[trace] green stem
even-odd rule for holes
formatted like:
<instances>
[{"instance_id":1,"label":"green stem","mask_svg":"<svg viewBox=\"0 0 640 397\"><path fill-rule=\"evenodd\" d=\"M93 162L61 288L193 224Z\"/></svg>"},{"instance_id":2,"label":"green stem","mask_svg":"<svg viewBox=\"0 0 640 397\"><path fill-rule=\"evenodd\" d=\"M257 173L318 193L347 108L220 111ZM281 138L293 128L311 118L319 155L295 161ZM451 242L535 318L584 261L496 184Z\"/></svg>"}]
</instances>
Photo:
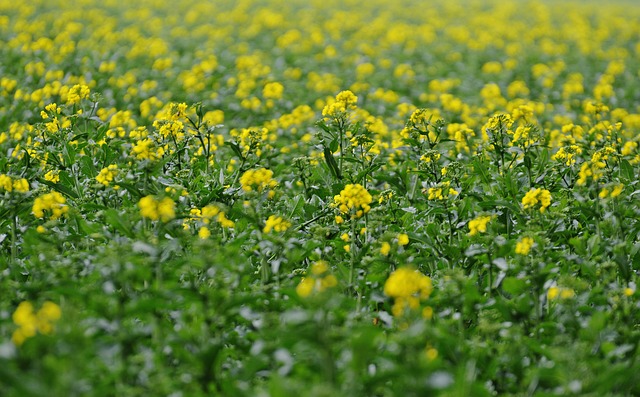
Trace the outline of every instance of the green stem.
<instances>
[{"instance_id":1,"label":"green stem","mask_svg":"<svg viewBox=\"0 0 640 397\"><path fill-rule=\"evenodd\" d=\"M17 256L17 232L16 234L17 226L17 216L14 214L12 217L11 239L11 263L15 263Z\"/></svg>"},{"instance_id":2,"label":"green stem","mask_svg":"<svg viewBox=\"0 0 640 397\"><path fill-rule=\"evenodd\" d=\"M356 224L355 219L352 218L350 221L351 223L351 235L352 241L351 239L350 254L350 260L349 283L349 289L355 290L353 285L355 262L355 250L356 246L355 242L356 238L355 231Z\"/></svg>"},{"instance_id":3,"label":"green stem","mask_svg":"<svg viewBox=\"0 0 640 397\"><path fill-rule=\"evenodd\" d=\"M268 264L266 258L266 256L263 256L261 262L261 273L263 285L266 285L268 282L269 273L268 270Z\"/></svg>"}]
</instances>

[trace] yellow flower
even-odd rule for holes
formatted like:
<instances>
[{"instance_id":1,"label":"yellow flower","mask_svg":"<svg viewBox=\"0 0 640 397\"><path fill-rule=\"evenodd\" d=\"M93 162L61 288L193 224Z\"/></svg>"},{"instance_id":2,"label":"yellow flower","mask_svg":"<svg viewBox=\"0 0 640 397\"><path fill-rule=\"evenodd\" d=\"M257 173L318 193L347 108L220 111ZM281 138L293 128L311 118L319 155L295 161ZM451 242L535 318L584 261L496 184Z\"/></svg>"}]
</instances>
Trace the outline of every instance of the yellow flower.
<instances>
[{"instance_id":1,"label":"yellow flower","mask_svg":"<svg viewBox=\"0 0 640 397\"><path fill-rule=\"evenodd\" d=\"M291 223L285 220L281 217L272 215L266 220L263 230L264 233L269 233L272 231L279 232L283 232L287 230L291 225Z\"/></svg>"},{"instance_id":2,"label":"yellow flower","mask_svg":"<svg viewBox=\"0 0 640 397\"><path fill-rule=\"evenodd\" d=\"M422 317L428 320L431 320L433 317L433 308L430 306L426 306L422 311Z\"/></svg>"},{"instance_id":3,"label":"yellow flower","mask_svg":"<svg viewBox=\"0 0 640 397\"><path fill-rule=\"evenodd\" d=\"M624 186L623 184L619 184L615 186L611 192L610 195L611 198L614 198L620 195L622 192L624 188Z\"/></svg>"},{"instance_id":4,"label":"yellow flower","mask_svg":"<svg viewBox=\"0 0 640 397\"><path fill-rule=\"evenodd\" d=\"M50 334L53 330L54 323L58 321L61 317L61 312L60 308L57 304L48 301L44 303L40 310L35 312L33 305L29 301L25 301L19 304L12 316L13 322L19 327L14 332L12 336L12 340L16 346L22 345L26 339L35 336L37 332L44 334Z\"/></svg>"},{"instance_id":5,"label":"yellow flower","mask_svg":"<svg viewBox=\"0 0 640 397\"><path fill-rule=\"evenodd\" d=\"M71 105L79 103L83 99L88 98L90 91L89 87L86 85L74 85L69 91L67 95L67 104Z\"/></svg>"},{"instance_id":6,"label":"yellow flower","mask_svg":"<svg viewBox=\"0 0 640 397\"><path fill-rule=\"evenodd\" d=\"M549 191L545 189L536 188L532 188L529 192L526 193L522 200L522 204L524 209L532 208L539 204L540 206L539 210L542 214L550 205L551 201L551 195Z\"/></svg>"},{"instance_id":7,"label":"yellow flower","mask_svg":"<svg viewBox=\"0 0 640 397\"><path fill-rule=\"evenodd\" d=\"M210 237L211 233L209 229L205 226L203 226L199 229L198 234L199 238L202 239L206 239Z\"/></svg>"},{"instance_id":8,"label":"yellow flower","mask_svg":"<svg viewBox=\"0 0 640 397\"><path fill-rule=\"evenodd\" d=\"M328 263L322 259L313 263L311 267L311 275L302 278L302 279L296 288L296 292L300 297L305 298L311 295L314 291L318 292L322 292L337 285L338 281L334 275L330 273L330 269Z\"/></svg>"},{"instance_id":9,"label":"yellow flower","mask_svg":"<svg viewBox=\"0 0 640 397\"><path fill-rule=\"evenodd\" d=\"M314 278L306 277L301 280L301 281L296 288L296 292L300 297L305 298L311 295L311 292L312 294L315 282Z\"/></svg>"},{"instance_id":10,"label":"yellow flower","mask_svg":"<svg viewBox=\"0 0 640 397\"><path fill-rule=\"evenodd\" d=\"M384 256L388 256L391 249L391 245L387 242L383 242L381 247L380 249L380 253Z\"/></svg>"},{"instance_id":11,"label":"yellow flower","mask_svg":"<svg viewBox=\"0 0 640 397\"><path fill-rule=\"evenodd\" d=\"M338 117L343 114L350 110L355 109L358 98L349 90L340 92L335 98L335 101L326 105L323 109L322 115L326 117Z\"/></svg>"},{"instance_id":12,"label":"yellow flower","mask_svg":"<svg viewBox=\"0 0 640 397\"><path fill-rule=\"evenodd\" d=\"M432 347L428 347L426 350L426 356L429 361L431 361L435 360L438 356L438 350Z\"/></svg>"},{"instance_id":13,"label":"yellow flower","mask_svg":"<svg viewBox=\"0 0 640 397\"><path fill-rule=\"evenodd\" d=\"M361 184L348 184L340 193L339 195L334 196L334 201L333 205L338 208L342 215L352 216L358 218L369 212L372 199L371 195Z\"/></svg>"},{"instance_id":14,"label":"yellow flower","mask_svg":"<svg viewBox=\"0 0 640 397\"><path fill-rule=\"evenodd\" d=\"M573 289L567 288L562 288L560 292L560 297L563 299L569 299L574 297L575 295L575 293Z\"/></svg>"},{"instance_id":15,"label":"yellow flower","mask_svg":"<svg viewBox=\"0 0 640 397\"><path fill-rule=\"evenodd\" d=\"M8 192L16 191L20 193L27 193L30 187L28 181L24 178L14 179L8 175L0 174L0 189L4 190Z\"/></svg>"},{"instance_id":16,"label":"yellow flower","mask_svg":"<svg viewBox=\"0 0 640 397\"><path fill-rule=\"evenodd\" d=\"M407 245L409 242L409 237L407 234L401 233L403 234L399 234L397 238L398 238L398 245L403 246Z\"/></svg>"},{"instance_id":17,"label":"yellow flower","mask_svg":"<svg viewBox=\"0 0 640 397\"><path fill-rule=\"evenodd\" d=\"M392 309L392 313L396 316L400 316L407 308L412 309L418 308L420 300L428 299L432 291L432 280L418 271L405 267L396 270L391 274L385 283L384 288L384 294L395 299Z\"/></svg>"},{"instance_id":18,"label":"yellow flower","mask_svg":"<svg viewBox=\"0 0 640 397\"><path fill-rule=\"evenodd\" d=\"M624 289L624 295L628 297L632 296L634 293L635 292L634 289L628 287Z\"/></svg>"},{"instance_id":19,"label":"yellow flower","mask_svg":"<svg viewBox=\"0 0 640 397\"><path fill-rule=\"evenodd\" d=\"M118 168L116 164L112 164L107 167L102 169L99 174L96 178L97 181L105 186L108 186L114 179L117 174L117 172Z\"/></svg>"},{"instance_id":20,"label":"yellow flower","mask_svg":"<svg viewBox=\"0 0 640 397\"><path fill-rule=\"evenodd\" d=\"M517 254L524 255L528 255L534 243L533 239L529 237L524 237L518 241L516 245L515 252Z\"/></svg>"},{"instance_id":21,"label":"yellow flower","mask_svg":"<svg viewBox=\"0 0 640 397\"><path fill-rule=\"evenodd\" d=\"M468 225L470 230L469 236L473 236L479 233L485 233L487 230L487 223L493 218L490 216L481 216L477 218L470 221Z\"/></svg>"},{"instance_id":22,"label":"yellow flower","mask_svg":"<svg viewBox=\"0 0 640 397\"><path fill-rule=\"evenodd\" d=\"M18 192L23 193L25 193L29 191L29 185L28 181L24 178L20 178L22 179L15 179L13 182L13 189Z\"/></svg>"},{"instance_id":23,"label":"yellow flower","mask_svg":"<svg viewBox=\"0 0 640 397\"><path fill-rule=\"evenodd\" d=\"M165 151L162 147L156 147L155 143L149 138L145 138L135 142L132 146L131 152L134 157L139 160L156 160L163 156Z\"/></svg>"},{"instance_id":24,"label":"yellow flower","mask_svg":"<svg viewBox=\"0 0 640 397\"><path fill-rule=\"evenodd\" d=\"M44 176L45 180L46 180L50 182L55 183L59 182L60 178L59 177L59 171L55 170L49 170Z\"/></svg>"},{"instance_id":25,"label":"yellow flower","mask_svg":"<svg viewBox=\"0 0 640 397\"><path fill-rule=\"evenodd\" d=\"M312 272L313 275L318 276L323 274L329 270L329 267L327 262L323 260L319 260L314 263L311 268Z\"/></svg>"},{"instance_id":26,"label":"yellow flower","mask_svg":"<svg viewBox=\"0 0 640 397\"><path fill-rule=\"evenodd\" d=\"M283 94L284 88L282 84L277 82L271 82L273 83L268 83L264 86L263 90L263 94L264 98L271 99L281 99Z\"/></svg>"},{"instance_id":27,"label":"yellow flower","mask_svg":"<svg viewBox=\"0 0 640 397\"><path fill-rule=\"evenodd\" d=\"M152 195L141 198L138 204L141 216L155 221L159 220L165 223L175 218L175 203L171 198L167 197L158 200Z\"/></svg>"},{"instance_id":28,"label":"yellow flower","mask_svg":"<svg viewBox=\"0 0 640 397\"><path fill-rule=\"evenodd\" d=\"M451 197L458 195L459 193L458 191L450 187L450 181L445 181L440 183L434 187L430 187L427 191L428 195L428 200L445 200Z\"/></svg>"},{"instance_id":29,"label":"yellow flower","mask_svg":"<svg viewBox=\"0 0 640 397\"><path fill-rule=\"evenodd\" d=\"M66 204L66 199L58 192L54 191L35 198L32 210L33 213L36 218L44 218L46 212L50 213L50 219L54 220L59 218L63 215L67 214L68 210L68 206Z\"/></svg>"},{"instance_id":30,"label":"yellow flower","mask_svg":"<svg viewBox=\"0 0 640 397\"><path fill-rule=\"evenodd\" d=\"M239 180L243 190L247 192L250 192L254 190L261 192L267 189L271 189L277 187L277 182L272 179L273 175L273 171L263 168L248 170L241 176Z\"/></svg>"},{"instance_id":31,"label":"yellow flower","mask_svg":"<svg viewBox=\"0 0 640 397\"><path fill-rule=\"evenodd\" d=\"M575 291L571 288L552 286L547 292L547 298L550 300L554 300L558 299L558 297L564 300L569 299L575 297Z\"/></svg>"},{"instance_id":32,"label":"yellow flower","mask_svg":"<svg viewBox=\"0 0 640 397\"><path fill-rule=\"evenodd\" d=\"M7 175L3 174L0 174L0 188L8 192L12 192L13 188L13 181L11 177Z\"/></svg>"}]
</instances>

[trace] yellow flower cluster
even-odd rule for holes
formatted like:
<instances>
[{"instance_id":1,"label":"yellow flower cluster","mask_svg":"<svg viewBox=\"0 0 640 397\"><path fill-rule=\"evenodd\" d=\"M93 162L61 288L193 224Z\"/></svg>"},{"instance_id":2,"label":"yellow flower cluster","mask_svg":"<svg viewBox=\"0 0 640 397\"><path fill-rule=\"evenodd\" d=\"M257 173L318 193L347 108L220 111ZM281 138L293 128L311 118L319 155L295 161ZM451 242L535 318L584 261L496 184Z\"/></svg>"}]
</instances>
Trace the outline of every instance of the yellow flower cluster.
<instances>
[{"instance_id":1,"label":"yellow flower cluster","mask_svg":"<svg viewBox=\"0 0 640 397\"><path fill-rule=\"evenodd\" d=\"M492 219L492 216L486 215L488 216L481 216L469 221L468 226L470 230L469 236L473 236L479 233L485 233L487 230L487 226L488 222Z\"/></svg>"},{"instance_id":2,"label":"yellow flower cluster","mask_svg":"<svg viewBox=\"0 0 640 397\"><path fill-rule=\"evenodd\" d=\"M578 175L579 177L575 184L581 186L585 185L590 176L593 181L599 180L604 173L603 171L611 161L617 160L618 153L612 146L607 146L593 153L591 160L582 164L581 168Z\"/></svg>"},{"instance_id":3,"label":"yellow flower cluster","mask_svg":"<svg viewBox=\"0 0 640 397\"><path fill-rule=\"evenodd\" d=\"M337 285L338 282L336 277L329 272L329 267L327 261L319 260L311 265L311 274L303 278L302 279L296 288L296 292L300 297L305 298L311 295L314 291L320 293Z\"/></svg>"},{"instance_id":4,"label":"yellow flower cluster","mask_svg":"<svg viewBox=\"0 0 640 397\"><path fill-rule=\"evenodd\" d=\"M380 253L384 256L388 256L390 252L391 248L391 246L389 242L383 242L380 249Z\"/></svg>"},{"instance_id":5,"label":"yellow flower cluster","mask_svg":"<svg viewBox=\"0 0 640 397\"><path fill-rule=\"evenodd\" d=\"M445 200L451 197L458 195L459 193L458 191L450 187L450 181L445 181L440 183L434 187L430 187L427 192L428 194L428 200Z\"/></svg>"},{"instance_id":6,"label":"yellow flower cluster","mask_svg":"<svg viewBox=\"0 0 640 397\"><path fill-rule=\"evenodd\" d=\"M412 309L416 309L420 306L420 301L429 298L433 288L431 279L427 276L414 269L404 267L396 270L391 274L385 283L384 288L385 295L394 298L394 304L392 308L392 312L394 316L401 316L407 308Z\"/></svg>"},{"instance_id":7,"label":"yellow flower cluster","mask_svg":"<svg viewBox=\"0 0 640 397\"><path fill-rule=\"evenodd\" d=\"M275 215L271 215L266 221L263 230L264 233L271 233L272 231L277 232L282 232L286 231L290 226L291 228L291 223L283 218Z\"/></svg>"},{"instance_id":8,"label":"yellow flower cluster","mask_svg":"<svg viewBox=\"0 0 640 397\"><path fill-rule=\"evenodd\" d=\"M564 300L569 299L575 297L575 291L571 288L553 286L548 289L547 294L547 298L550 300L555 300L559 298Z\"/></svg>"},{"instance_id":9,"label":"yellow flower cluster","mask_svg":"<svg viewBox=\"0 0 640 397\"><path fill-rule=\"evenodd\" d=\"M534 240L530 237L523 237L516 243L515 252L516 254L523 255L528 255L530 251L534 244Z\"/></svg>"},{"instance_id":10,"label":"yellow flower cluster","mask_svg":"<svg viewBox=\"0 0 640 397\"><path fill-rule=\"evenodd\" d=\"M282 84L277 82L272 82L266 84L263 89L263 94L264 98L269 99L281 99L283 94L284 88Z\"/></svg>"},{"instance_id":11,"label":"yellow flower cluster","mask_svg":"<svg viewBox=\"0 0 640 397\"><path fill-rule=\"evenodd\" d=\"M421 161L425 163L434 163L438 161L440 159L441 155L440 153L434 150L429 150L427 153L423 154L420 158Z\"/></svg>"},{"instance_id":12,"label":"yellow flower cluster","mask_svg":"<svg viewBox=\"0 0 640 397\"><path fill-rule=\"evenodd\" d=\"M77 104L83 99L88 98L90 93L90 89L87 85L81 84L77 84L72 87L69 91L67 95L67 104L70 105Z\"/></svg>"},{"instance_id":13,"label":"yellow flower cluster","mask_svg":"<svg viewBox=\"0 0 640 397\"><path fill-rule=\"evenodd\" d=\"M603 187L599 194L600 199L604 199L608 197L613 198L617 197L621 194L624 189L624 185L622 184L617 184L612 187Z\"/></svg>"},{"instance_id":14,"label":"yellow flower cluster","mask_svg":"<svg viewBox=\"0 0 640 397\"><path fill-rule=\"evenodd\" d=\"M5 190L3 191L9 192L16 191L20 193L25 193L29 191L29 185L28 181L24 178L12 178L10 175L0 174L0 190Z\"/></svg>"},{"instance_id":15,"label":"yellow flower cluster","mask_svg":"<svg viewBox=\"0 0 640 397\"><path fill-rule=\"evenodd\" d=\"M149 138L145 138L138 141L132 145L131 153L136 159L141 160L156 160L160 158L164 155L165 151L164 147L156 147L156 144Z\"/></svg>"},{"instance_id":16,"label":"yellow flower cluster","mask_svg":"<svg viewBox=\"0 0 640 397\"><path fill-rule=\"evenodd\" d=\"M105 186L109 186L109 185L114 179L117 174L118 170L118 168L116 164L112 164L102 169L96 178L97 181Z\"/></svg>"},{"instance_id":17,"label":"yellow flower cluster","mask_svg":"<svg viewBox=\"0 0 640 397\"><path fill-rule=\"evenodd\" d=\"M48 182L56 183L60 181L59 172L59 170L49 170L44 176L45 180L50 181Z\"/></svg>"},{"instance_id":18,"label":"yellow flower cluster","mask_svg":"<svg viewBox=\"0 0 640 397\"><path fill-rule=\"evenodd\" d=\"M335 101L328 104L324 107L322 111L322 115L326 117L338 117L345 114L349 110L355 109L358 97L349 90L346 90L341 92L335 97Z\"/></svg>"},{"instance_id":19,"label":"yellow flower cluster","mask_svg":"<svg viewBox=\"0 0 640 397\"><path fill-rule=\"evenodd\" d=\"M263 168L247 170L240 178L240 183L243 190L247 192L256 191L261 192L268 189L272 189L277 186L277 182L273 179L273 171ZM269 190L269 197L272 197L274 193L272 190Z\"/></svg>"},{"instance_id":20,"label":"yellow flower cluster","mask_svg":"<svg viewBox=\"0 0 640 397\"><path fill-rule=\"evenodd\" d=\"M55 322L59 320L61 316L61 311L58 305L52 302L44 302L41 308L35 313L33 305L30 301L24 301L19 304L12 316L13 321L19 328L13 332L12 339L13 343L18 346L22 345L26 339L33 337L38 332L44 335L50 335L53 331Z\"/></svg>"},{"instance_id":21,"label":"yellow flower cluster","mask_svg":"<svg viewBox=\"0 0 640 397\"><path fill-rule=\"evenodd\" d=\"M57 190L40 196L35 199L33 204L32 211L36 218L44 218L46 212L50 212L50 219L54 220L59 218L67 213L69 208L66 204L66 200Z\"/></svg>"},{"instance_id":22,"label":"yellow flower cluster","mask_svg":"<svg viewBox=\"0 0 640 397\"><path fill-rule=\"evenodd\" d=\"M532 208L539 204L540 208L539 209L542 214L551 204L551 195L549 191L545 189L536 188L532 188L529 192L526 193L522 200L522 204L524 209Z\"/></svg>"},{"instance_id":23,"label":"yellow flower cluster","mask_svg":"<svg viewBox=\"0 0 640 397\"><path fill-rule=\"evenodd\" d=\"M362 216L370 211L370 205L372 201L372 196L361 184L347 184L340 194L334 196L334 206L337 207L342 215L351 216L358 218ZM339 215L336 219L336 223L342 223L343 219Z\"/></svg>"},{"instance_id":24,"label":"yellow flower cluster","mask_svg":"<svg viewBox=\"0 0 640 397\"><path fill-rule=\"evenodd\" d=\"M190 227L190 223L199 221L203 224L199 229L198 233L200 238L205 239L209 237L211 233L209 229L212 220L214 220L225 228L232 228L236 225L232 220L228 219L224 211L214 205L208 205L200 209L196 208L190 209L190 217L184 220L183 227L187 231Z\"/></svg>"},{"instance_id":25,"label":"yellow flower cluster","mask_svg":"<svg viewBox=\"0 0 640 397\"><path fill-rule=\"evenodd\" d=\"M167 197L160 199L158 199L151 195L139 199L138 206L140 209L140 213L142 217L150 219L153 221L159 220L165 223L175 218L175 203L171 198Z\"/></svg>"},{"instance_id":26,"label":"yellow flower cluster","mask_svg":"<svg viewBox=\"0 0 640 397\"><path fill-rule=\"evenodd\" d=\"M556 153L551 157L553 161L554 160L559 161L563 163L567 166L571 166L575 164L576 160L576 155L582 154L582 149L576 145L567 145L569 146L560 147Z\"/></svg>"},{"instance_id":27,"label":"yellow flower cluster","mask_svg":"<svg viewBox=\"0 0 640 397\"><path fill-rule=\"evenodd\" d=\"M494 133L500 131L512 134L510 130L514 122L510 115L506 114L499 113L491 117L488 121L483 127L483 131L486 131Z\"/></svg>"},{"instance_id":28,"label":"yellow flower cluster","mask_svg":"<svg viewBox=\"0 0 640 397\"><path fill-rule=\"evenodd\" d=\"M173 140L176 142L180 142L184 140L185 133L184 132L185 127L182 121L176 120L165 120L163 119L154 121L153 127L157 129L159 134L164 138Z\"/></svg>"}]
</instances>

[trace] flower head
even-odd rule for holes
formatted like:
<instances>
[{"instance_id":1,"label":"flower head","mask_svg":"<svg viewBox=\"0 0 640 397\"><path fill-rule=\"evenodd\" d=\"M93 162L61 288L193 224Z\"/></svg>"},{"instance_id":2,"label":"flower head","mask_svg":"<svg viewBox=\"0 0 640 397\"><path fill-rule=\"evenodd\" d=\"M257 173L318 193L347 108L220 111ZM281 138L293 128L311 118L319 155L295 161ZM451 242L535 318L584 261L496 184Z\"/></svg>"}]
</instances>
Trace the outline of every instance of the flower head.
<instances>
[{"instance_id":1,"label":"flower head","mask_svg":"<svg viewBox=\"0 0 640 397\"><path fill-rule=\"evenodd\" d=\"M545 189L536 188L532 188L529 192L526 193L522 200L522 204L524 209L533 208L539 205L539 209L542 214L550 205L552 196L549 191Z\"/></svg>"},{"instance_id":2,"label":"flower head","mask_svg":"<svg viewBox=\"0 0 640 397\"><path fill-rule=\"evenodd\" d=\"M470 230L469 236L473 236L479 233L485 233L487 230L487 226L488 222L492 219L492 216L480 216L470 221L468 225Z\"/></svg>"},{"instance_id":3,"label":"flower head","mask_svg":"<svg viewBox=\"0 0 640 397\"><path fill-rule=\"evenodd\" d=\"M161 199L157 199L156 197L150 195L140 199L138 206L140 209L140 213L142 217L155 221L159 220L165 223L175 218L175 203L170 197L165 197Z\"/></svg>"},{"instance_id":4,"label":"flower head","mask_svg":"<svg viewBox=\"0 0 640 397\"><path fill-rule=\"evenodd\" d=\"M44 218L46 213L50 213L50 219L54 220L59 218L63 215L67 214L68 210L68 206L66 204L66 199L58 192L54 191L35 198L32 210L33 213L36 218Z\"/></svg>"},{"instance_id":5,"label":"flower head","mask_svg":"<svg viewBox=\"0 0 640 397\"><path fill-rule=\"evenodd\" d=\"M418 308L421 300L427 299L430 295L433 289L431 279L427 276L414 269L404 267L396 270L391 274L385 283L384 288L384 294L395 299L392 311L395 316L400 316L406 308L413 309Z\"/></svg>"},{"instance_id":6,"label":"flower head","mask_svg":"<svg viewBox=\"0 0 640 397\"><path fill-rule=\"evenodd\" d=\"M340 193L339 195L334 196L334 201L333 205L338 208L342 215L351 216L358 218L362 216L370 211L370 205L373 199L370 193L360 184L348 184Z\"/></svg>"}]
</instances>

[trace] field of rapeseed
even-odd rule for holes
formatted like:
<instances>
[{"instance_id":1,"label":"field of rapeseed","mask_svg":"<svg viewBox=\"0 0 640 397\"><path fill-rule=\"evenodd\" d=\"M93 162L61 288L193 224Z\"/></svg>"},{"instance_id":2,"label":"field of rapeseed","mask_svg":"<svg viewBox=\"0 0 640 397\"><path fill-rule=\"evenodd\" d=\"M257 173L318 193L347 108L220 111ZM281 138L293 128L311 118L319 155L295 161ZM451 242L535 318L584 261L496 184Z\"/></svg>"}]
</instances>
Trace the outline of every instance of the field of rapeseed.
<instances>
[{"instance_id":1,"label":"field of rapeseed","mask_svg":"<svg viewBox=\"0 0 640 397\"><path fill-rule=\"evenodd\" d=\"M640 267L640 7L635 2L523 1L242 0L238 1L0 0L0 396L461 396L640 395L640 293L637 289Z\"/></svg>"}]
</instances>

